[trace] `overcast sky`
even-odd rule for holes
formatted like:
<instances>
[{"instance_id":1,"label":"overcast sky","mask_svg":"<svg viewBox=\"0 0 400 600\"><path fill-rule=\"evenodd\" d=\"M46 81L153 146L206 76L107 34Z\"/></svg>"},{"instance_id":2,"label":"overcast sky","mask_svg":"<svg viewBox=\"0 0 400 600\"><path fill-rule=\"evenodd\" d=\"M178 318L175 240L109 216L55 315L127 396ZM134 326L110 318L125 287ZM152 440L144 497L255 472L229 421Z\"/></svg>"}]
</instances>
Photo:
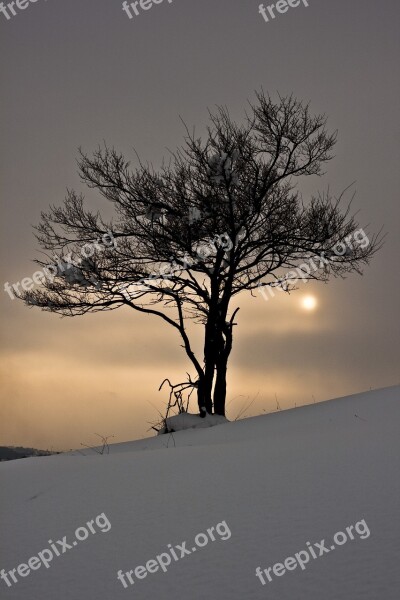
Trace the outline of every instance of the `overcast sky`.
<instances>
[{"instance_id":1,"label":"overcast sky","mask_svg":"<svg viewBox=\"0 0 400 600\"><path fill-rule=\"evenodd\" d=\"M166 0L129 20L119 0L38 0L8 19L0 12L1 68L1 282L15 283L37 270L32 260L39 255L31 227L50 204L61 204L67 187L84 191L75 171L78 145L89 151L105 140L134 160L134 150L157 167L169 149L180 145L184 133L179 116L202 131L207 123L207 107L225 103L239 120L248 101L261 86L268 92L292 93L300 99L310 101L313 111L327 113L330 128L340 131L335 156L323 178L310 178L302 188L306 195L329 186L335 194L354 181L357 192L353 207L361 224L376 232L382 225L388 234L385 246L362 276L303 286L295 293L270 299L242 297L228 386L228 418L234 418L253 400L246 416L276 410L275 393L282 408L399 383L399 108L399 28L400 6L398 0L311 0L266 22L258 12L259 0ZM95 441L94 432L115 436L115 441L144 437L166 398L156 390L167 375L180 382L189 366L176 334L160 321L125 310L70 319L29 309L2 291L0 445L19 445L66 449ZM319 302L316 310L308 312L300 307L303 296L312 294ZM92 193L87 195L90 205L106 211L110 208Z\"/></svg>"}]
</instances>

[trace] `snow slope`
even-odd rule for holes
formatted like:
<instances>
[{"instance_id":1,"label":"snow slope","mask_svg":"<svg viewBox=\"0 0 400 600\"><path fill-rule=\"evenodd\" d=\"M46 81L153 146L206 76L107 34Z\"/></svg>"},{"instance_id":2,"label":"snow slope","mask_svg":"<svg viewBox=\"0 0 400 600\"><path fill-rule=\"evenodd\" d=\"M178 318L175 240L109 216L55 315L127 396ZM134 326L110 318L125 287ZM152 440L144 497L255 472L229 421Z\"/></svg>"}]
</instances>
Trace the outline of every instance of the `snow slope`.
<instances>
[{"instance_id":1,"label":"snow slope","mask_svg":"<svg viewBox=\"0 0 400 600\"><path fill-rule=\"evenodd\" d=\"M398 600L400 596L400 459L400 387L393 387L204 429L191 429L164 436L111 446L110 455L78 454L23 459L0 464L1 504L1 534L0 569L9 572L65 536L71 548L58 544L59 556L54 556L48 567L33 561L34 570L22 567L13 573L17 580L10 587L0 578L0 598L15 600L118 600L123 598L197 600L287 600ZM316 549L323 538L328 550L301 568L269 571L271 582L264 576L265 586L256 575L256 568L267 569L308 548L307 541ZM358 523L353 538L331 549L334 534ZM89 532L86 540L73 544L76 529L91 521L95 533ZM133 586L125 579L126 589L117 576L117 571L132 571ZM162 569L159 562L151 560L169 551L171 564ZM179 558L184 540L191 553ZM146 575L135 567L149 563ZM206 530L213 529L214 542ZM170 548L175 548L176 561Z\"/></svg>"}]
</instances>

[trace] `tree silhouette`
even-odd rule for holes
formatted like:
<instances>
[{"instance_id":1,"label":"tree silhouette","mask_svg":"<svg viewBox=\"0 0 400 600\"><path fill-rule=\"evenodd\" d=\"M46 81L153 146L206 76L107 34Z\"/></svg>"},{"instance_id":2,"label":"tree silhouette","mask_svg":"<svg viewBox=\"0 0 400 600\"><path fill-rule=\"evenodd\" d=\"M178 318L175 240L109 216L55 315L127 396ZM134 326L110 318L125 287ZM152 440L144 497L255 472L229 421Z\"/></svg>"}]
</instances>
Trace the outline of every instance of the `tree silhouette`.
<instances>
[{"instance_id":1,"label":"tree silhouette","mask_svg":"<svg viewBox=\"0 0 400 600\"><path fill-rule=\"evenodd\" d=\"M188 382L197 392L200 414L225 414L227 364L232 348L236 311L231 311L231 300L242 291L254 292L260 286L281 286L286 292L294 288L288 269L302 269L305 262L317 256L321 259L308 278L324 281L354 271L359 272L381 245L381 235L370 236L366 245L348 243L358 226L350 211L350 204L341 209L344 194L334 199L329 191L304 201L295 186L296 177L321 175L323 165L330 160L337 133L327 133L325 115L312 116L308 106L290 96L273 100L261 90L241 123L235 122L223 106L209 113L210 122L203 139L187 128L184 143L158 171L138 159L134 170L124 156L105 144L90 156L80 151L79 170L82 181L113 204L117 216L110 222L85 208L83 196L69 190L62 207L52 207L42 215L36 235L47 259L37 262L48 270L40 288L20 295L26 304L66 316L73 316L127 306L138 312L157 316L177 331L197 376ZM204 353L201 358L195 355L186 327L186 319L192 319L204 329ZM51 272L49 264L55 259L58 265ZM338 243L345 247L345 252L337 253Z\"/></svg>"}]
</instances>

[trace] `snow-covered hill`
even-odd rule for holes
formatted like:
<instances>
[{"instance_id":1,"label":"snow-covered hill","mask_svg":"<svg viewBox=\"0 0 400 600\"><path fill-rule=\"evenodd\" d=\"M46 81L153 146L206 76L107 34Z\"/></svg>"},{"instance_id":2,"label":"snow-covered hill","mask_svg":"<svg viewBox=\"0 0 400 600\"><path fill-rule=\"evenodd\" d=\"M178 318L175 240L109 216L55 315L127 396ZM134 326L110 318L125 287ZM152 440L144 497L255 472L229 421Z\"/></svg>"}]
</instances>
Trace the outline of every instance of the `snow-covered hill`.
<instances>
[{"instance_id":1,"label":"snow-covered hill","mask_svg":"<svg viewBox=\"0 0 400 600\"><path fill-rule=\"evenodd\" d=\"M400 435L400 387L393 387L209 428L181 431L173 434L111 446L110 455L76 454L24 459L0 464L1 516L0 598L15 600L118 600L123 598L197 600L358 600L397 600L400 596Z\"/></svg>"}]
</instances>

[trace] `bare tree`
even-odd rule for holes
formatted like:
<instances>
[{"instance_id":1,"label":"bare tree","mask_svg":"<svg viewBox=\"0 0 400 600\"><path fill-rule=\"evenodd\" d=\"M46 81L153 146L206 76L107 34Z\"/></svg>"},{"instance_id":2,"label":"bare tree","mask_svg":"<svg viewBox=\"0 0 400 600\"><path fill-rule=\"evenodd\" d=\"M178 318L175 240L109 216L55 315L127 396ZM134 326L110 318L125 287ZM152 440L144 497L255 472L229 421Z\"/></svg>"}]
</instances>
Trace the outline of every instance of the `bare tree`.
<instances>
[{"instance_id":1,"label":"bare tree","mask_svg":"<svg viewBox=\"0 0 400 600\"><path fill-rule=\"evenodd\" d=\"M294 288L284 273L316 256L322 257L317 267L308 277L322 281L354 271L359 272L381 245L381 235L370 236L368 247L354 246L339 256L334 250L337 244L344 244L358 226L348 205L342 209L342 196L334 199L328 191L304 202L295 187L295 177L322 175L322 166L331 158L337 134L327 132L325 115L312 116L308 107L291 96L273 99L260 91L240 124L234 121L225 107L219 107L209 115L210 124L203 139L187 128L184 143L158 171L138 159L133 171L123 155L105 145L89 156L81 151L78 164L81 178L86 185L99 191L115 207L116 219L108 223L98 214L85 209L83 196L69 190L62 208L54 207L42 215L36 236L47 255L45 261L35 261L44 267L56 257L58 266L54 276L43 281L40 289L20 294L26 304L66 316L72 316L127 306L138 312L157 316L176 330L197 377L189 382L197 391L200 414L225 414L226 377L237 310L230 309L232 299L243 290L253 292L261 285L272 286L284 284L286 292ZM186 319L192 319L204 328L204 356L195 356L186 326ZM82 260L82 245L92 244L100 236L113 241Z\"/></svg>"}]
</instances>

